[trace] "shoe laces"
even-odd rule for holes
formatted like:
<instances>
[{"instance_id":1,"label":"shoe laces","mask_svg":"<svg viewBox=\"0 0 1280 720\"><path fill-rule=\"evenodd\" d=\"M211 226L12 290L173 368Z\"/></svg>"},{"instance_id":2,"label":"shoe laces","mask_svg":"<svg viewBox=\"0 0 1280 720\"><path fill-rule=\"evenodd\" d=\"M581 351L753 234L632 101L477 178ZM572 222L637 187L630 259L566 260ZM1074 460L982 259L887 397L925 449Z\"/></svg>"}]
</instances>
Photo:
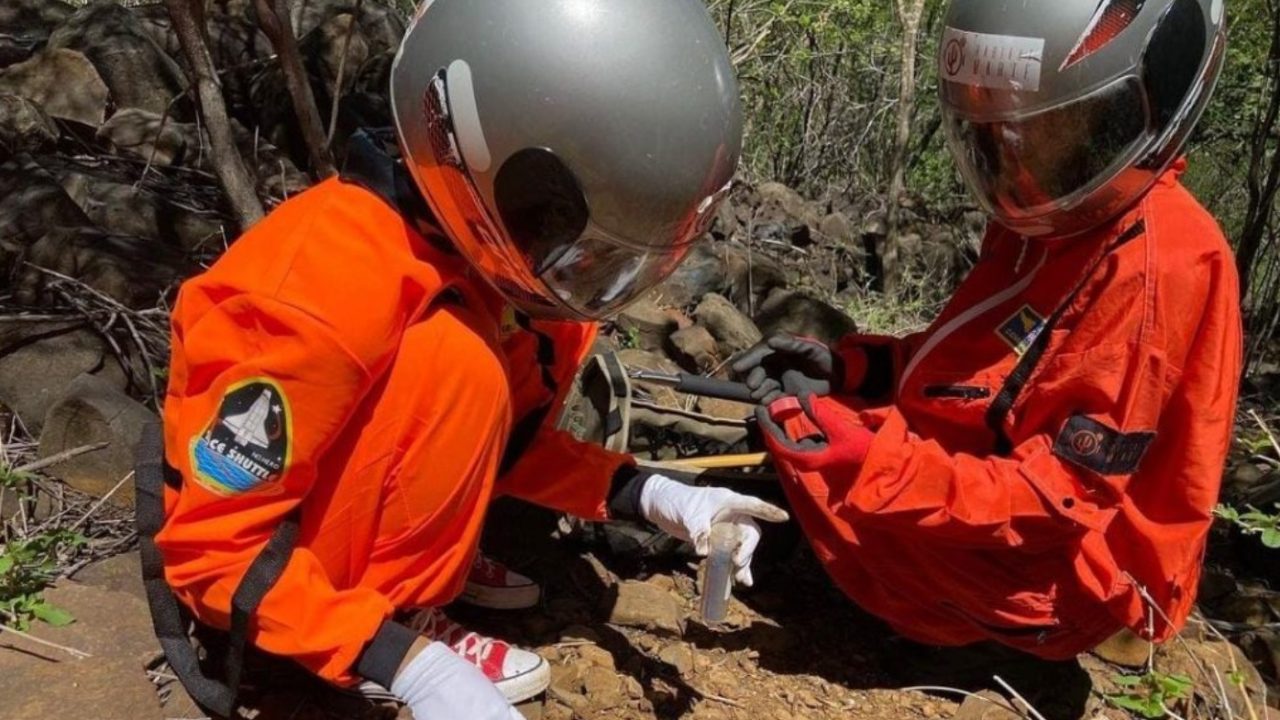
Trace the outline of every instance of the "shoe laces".
<instances>
[{"instance_id":1,"label":"shoe laces","mask_svg":"<svg viewBox=\"0 0 1280 720\"><path fill-rule=\"evenodd\" d=\"M409 621L409 627L416 632L448 646L453 652L482 670L496 647L502 641L471 631L451 620L438 609L423 609Z\"/></svg>"}]
</instances>

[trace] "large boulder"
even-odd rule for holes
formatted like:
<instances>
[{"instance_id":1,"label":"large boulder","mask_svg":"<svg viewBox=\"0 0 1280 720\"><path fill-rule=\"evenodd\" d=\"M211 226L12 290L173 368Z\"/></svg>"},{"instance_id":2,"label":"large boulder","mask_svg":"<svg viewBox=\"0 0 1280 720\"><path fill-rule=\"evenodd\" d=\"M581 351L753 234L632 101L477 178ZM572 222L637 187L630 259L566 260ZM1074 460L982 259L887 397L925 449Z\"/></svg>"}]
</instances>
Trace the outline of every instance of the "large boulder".
<instances>
[{"instance_id":1,"label":"large boulder","mask_svg":"<svg viewBox=\"0 0 1280 720\"><path fill-rule=\"evenodd\" d=\"M188 266L179 253L142 238L109 234L92 227L53 228L28 248L26 262L17 270L13 284L15 299L24 304L45 306L58 303L59 297L55 289L66 282L60 275L79 282L131 308L153 307L164 293L188 272Z\"/></svg>"},{"instance_id":2,"label":"large boulder","mask_svg":"<svg viewBox=\"0 0 1280 720\"><path fill-rule=\"evenodd\" d=\"M59 0L0 0L0 69L27 59L47 41L50 32L74 11L73 7Z\"/></svg>"},{"instance_id":3,"label":"large boulder","mask_svg":"<svg viewBox=\"0 0 1280 720\"><path fill-rule=\"evenodd\" d=\"M134 465L134 451L146 426L157 421L155 414L109 383L92 375L81 375L70 384L61 400L48 411L40 441L40 457L47 457L78 448L106 443L105 447L81 454L60 462L52 472L70 486L95 497L103 497L112 492L109 501L119 506L132 507L134 500L134 489L130 481L116 489L118 484L132 472Z\"/></svg>"},{"instance_id":4,"label":"large boulder","mask_svg":"<svg viewBox=\"0 0 1280 720\"><path fill-rule=\"evenodd\" d=\"M708 329L717 342L721 357L725 358L749 348L761 341L763 336L757 326L732 303L723 296L713 293L705 296L695 309L693 314L698 323Z\"/></svg>"},{"instance_id":5,"label":"large boulder","mask_svg":"<svg viewBox=\"0 0 1280 720\"><path fill-rule=\"evenodd\" d=\"M60 0L0 0L0 28L4 28L6 32L14 30L47 34L67 19L74 11L74 7Z\"/></svg>"},{"instance_id":6,"label":"large boulder","mask_svg":"<svg viewBox=\"0 0 1280 720\"><path fill-rule=\"evenodd\" d=\"M85 55L73 50L47 47L29 59L0 71L0 91L26 97L37 103L51 117L69 120L95 127L101 125L105 118L108 99L108 88L99 72Z\"/></svg>"},{"instance_id":7,"label":"large boulder","mask_svg":"<svg viewBox=\"0 0 1280 720\"><path fill-rule=\"evenodd\" d=\"M49 37L49 48L81 51L94 64L109 89L115 106L123 108L134 107L162 113L170 106L171 100L184 91L187 83L181 68L155 42L132 12L112 0L99 0L80 9Z\"/></svg>"},{"instance_id":8,"label":"large boulder","mask_svg":"<svg viewBox=\"0 0 1280 720\"><path fill-rule=\"evenodd\" d=\"M195 251L222 236L222 220L215 212L204 212L171 202L168 198L150 190L94 174L83 169L65 168L57 174L65 190L96 226L110 234L139 237L189 252Z\"/></svg>"},{"instance_id":9,"label":"large boulder","mask_svg":"<svg viewBox=\"0 0 1280 720\"><path fill-rule=\"evenodd\" d=\"M773 292L764 303L755 317L756 323L765 336L783 333L810 337L832 344L847 335L858 331L856 322L843 312L822 301L805 294L779 289Z\"/></svg>"},{"instance_id":10,"label":"large boulder","mask_svg":"<svg viewBox=\"0 0 1280 720\"><path fill-rule=\"evenodd\" d=\"M708 293L720 294L732 301L740 310L750 313L753 306L757 306L773 288L786 285L786 276L781 267L771 259L758 253L750 253L741 245L729 241L697 244L678 268L657 290L658 296L663 304L676 307L693 307Z\"/></svg>"},{"instance_id":11,"label":"large boulder","mask_svg":"<svg viewBox=\"0 0 1280 720\"><path fill-rule=\"evenodd\" d=\"M127 378L113 354L101 337L78 321L60 322L33 322L11 321L0 324L0 403L15 413L33 435L39 436L48 410L62 398L73 381L82 374L91 373L99 375L101 381L119 390L126 386Z\"/></svg>"},{"instance_id":12,"label":"large boulder","mask_svg":"<svg viewBox=\"0 0 1280 720\"><path fill-rule=\"evenodd\" d=\"M114 153L125 156L130 156L158 167L166 167L195 161L201 154L200 137L196 123L182 123L158 113L136 108L129 108L117 112L97 131L97 139L102 142Z\"/></svg>"},{"instance_id":13,"label":"large boulder","mask_svg":"<svg viewBox=\"0 0 1280 720\"><path fill-rule=\"evenodd\" d=\"M22 96L10 94L0 94L0 153L27 153L40 151L53 145L59 137L58 128L47 114L34 102Z\"/></svg>"},{"instance_id":14,"label":"large boulder","mask_svg":"<svg viewBox=\"0 0 1280 720\"><path fill-rule=\"evenodd\" d=\"M0 165L0 272L12 273L17 269L9 266L18 254L55 227L90 226L90 222L83 212L67 194L54 176L28 156L20 155Z\"/></svg>"}]
</instances>

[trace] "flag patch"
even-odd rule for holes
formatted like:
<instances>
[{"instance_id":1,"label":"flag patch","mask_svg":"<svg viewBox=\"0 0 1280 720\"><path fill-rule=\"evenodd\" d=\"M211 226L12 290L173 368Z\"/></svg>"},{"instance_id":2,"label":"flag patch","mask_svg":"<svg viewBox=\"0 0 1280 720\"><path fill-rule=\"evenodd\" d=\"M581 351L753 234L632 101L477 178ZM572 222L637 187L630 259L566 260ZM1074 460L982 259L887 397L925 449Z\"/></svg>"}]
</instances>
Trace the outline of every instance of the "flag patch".
<instances>
[{"instance_id":1,"label":"flag patch","mask_svg":"<svg viewBox=\"0 0 1280 720\"><path fill-rule=\"evenodd\" d=\"M1029 305L1025 305L997 329L997 333L1014 351L1019 356L1024 355L1030 348L1044 327L1045 319Z\"/></svg>"},{"instance_id":2,"label":"flag patch","mask_svg":"<svg viewBox=\"0 0 1280 720\"><path fill-rule=\"evenodd\" d=\"M291 420L287 399L277 383L263 378L256 378L233 385L224 395L217 414L206 430L192 442L191 461L194 477L200 485L217 494L227 496L274 488L289 465Z\"/></svg>"}]
</instances>

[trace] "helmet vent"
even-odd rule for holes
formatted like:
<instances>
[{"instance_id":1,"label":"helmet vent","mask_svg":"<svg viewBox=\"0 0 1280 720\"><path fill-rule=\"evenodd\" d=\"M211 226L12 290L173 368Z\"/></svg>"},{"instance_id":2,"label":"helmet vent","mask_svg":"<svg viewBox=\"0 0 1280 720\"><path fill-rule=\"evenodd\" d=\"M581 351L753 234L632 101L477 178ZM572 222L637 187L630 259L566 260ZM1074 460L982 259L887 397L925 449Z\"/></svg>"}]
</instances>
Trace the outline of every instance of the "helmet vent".
<instances>
[{"instance_id":1,"label":"helmet vent","mask_svg":"<svg viewBox=\"0 0 1280 720\"><path fill-rule=\"evenodd\" d=\"M1060 70L1065 70L1077 64L1102 49L1132 24L1145 4L1147 0L1101 0L1090 23L1072 51L1064 62Z\"/></svg>"}]
</instances>

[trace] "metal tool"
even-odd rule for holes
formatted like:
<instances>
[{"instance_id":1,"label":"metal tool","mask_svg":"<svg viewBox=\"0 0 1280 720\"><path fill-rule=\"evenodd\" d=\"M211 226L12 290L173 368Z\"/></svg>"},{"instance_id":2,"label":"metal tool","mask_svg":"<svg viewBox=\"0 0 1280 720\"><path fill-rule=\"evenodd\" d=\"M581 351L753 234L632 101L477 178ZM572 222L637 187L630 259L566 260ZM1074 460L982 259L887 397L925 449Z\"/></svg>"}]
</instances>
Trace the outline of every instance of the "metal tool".
<instances>
[{"instance_id":1,"label":"metal tool","mask_svg":"<svg viewBox=\"0 0 1280 720\"><path fill-rule=\"evenodd\" d=\"M742 383L698 376L685 373L665 373L640 369L629 369L628 374L632 380L650 383L674 389L680 392L698 396L748 403L754 403L750 389Z\"/></svg>"}]
</instances>

